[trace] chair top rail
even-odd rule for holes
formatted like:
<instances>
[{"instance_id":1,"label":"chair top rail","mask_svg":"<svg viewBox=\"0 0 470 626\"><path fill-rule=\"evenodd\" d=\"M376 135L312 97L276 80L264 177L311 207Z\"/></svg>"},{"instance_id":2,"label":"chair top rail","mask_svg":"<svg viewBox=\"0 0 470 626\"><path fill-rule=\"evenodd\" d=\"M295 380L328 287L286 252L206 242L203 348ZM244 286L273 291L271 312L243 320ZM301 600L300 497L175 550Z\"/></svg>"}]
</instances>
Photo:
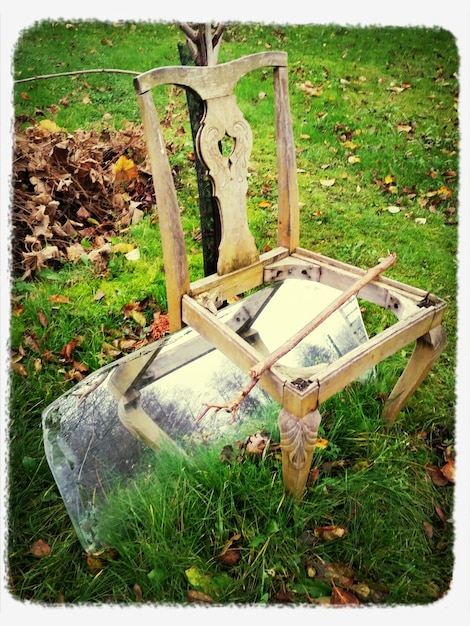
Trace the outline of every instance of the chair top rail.
<instances>
[{"instance_id":1,"label":"chair top rail","mask_svg":"<svg viewBox=\"0 0 470 626\"><path fill-rule=\"evenodd\" d=\"M172 84L191 89L197 93L204 100L230 95L239 80L245 75L251 71L265 67L287 67L287 53L282 51L263 52L245 56L235 60L213 66L168 66L155 68L139 75L134 80L134 87L138 95L142 95L154 87L167 84Z\"/></svg>"}]
</instances>

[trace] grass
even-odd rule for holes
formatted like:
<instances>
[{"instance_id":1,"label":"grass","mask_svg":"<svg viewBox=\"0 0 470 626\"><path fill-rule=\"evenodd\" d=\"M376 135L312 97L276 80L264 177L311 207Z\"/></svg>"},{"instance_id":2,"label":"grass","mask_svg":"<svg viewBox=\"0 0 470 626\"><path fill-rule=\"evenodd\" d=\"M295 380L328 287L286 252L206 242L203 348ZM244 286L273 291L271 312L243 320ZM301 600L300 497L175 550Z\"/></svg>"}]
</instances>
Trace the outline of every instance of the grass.
<instances>
[{"instance_id":1,"label":"grass","mask_svg":"<svg viewBox=\"0 0 470 626\"><path fill-rule=\"evenodd\" d=\"M454 443L455 381L458 177L448 174L458 170L458 56L453 35L441 29L321 26L283 27L236 23L225 32L219 61L271 48L289 51L290 91L299 173L303 246L362 267L373 265L388 250L397 251L398 261L387 275L436 293L448 302L445 323L449 341L436 367L406 405L393 429L385 433L380 420L383 395L389 392L412 347L381 364L374 385L353 386L322 405L322 435L330 444L315 453L314 466L321 469L317 480L298 504L283 496L279 459L274 454L261 461L222 465L217 448L201 454L186 468L178 460L156 458L153 479L136 478L136 488L121 487L103 518L103 528L119 557L90 563L80 547L48 467L42 445L41 410L75 383L72 367L58 358L63 347L78 334L83 338L75 357L92 372L112 358L103 346L126 332L139 332L123 315L124 304L151 296L155 307L166 307L160 247L153 213L121 236L144 251L139 261L131 265L121 256L113 255L105 277L81 262L44 270L26 282L12 276L11 348L25 372L12 371L10 382L8 559L10 594L19 600L40 603L126 603L147 602L185 602L188 588L196 586L221 603L272 603L287 597L299 603L331 592L331 583L310 575L318 559L351 567L358 581L369 584L379 604L430 604L447 593L453 574L453 524L441 522L437 510L452 518L453 487L436 487L429 478L425 465L443 465L443 451ZM22 34L14 54L14 78L91 68L115 68L144 71L158 65L179 64L177 44L184 40L176 25L139 23L41 22ZM141 122L129 75L91 74L19 83L15 87L15 113L25 127L47 117L68 130ZM262 74L241 82L237 96L255 130L254 155L260 158L250 177L249 219L261 248L274 244L276 191L268 140L273 134L270 92ZM198 227L197 204L186 156L192 147L187 135L178 138L177 158L183 183L184 217L193 275L201 274L202 252L192 234ZM308 543L316 526L345 526L347 535L337 541ZM226 567L218 556L228 540L237 534L241 557L236 566ZM382 311L367 304L363 315L371 334L389 323ZM35 540L43 539L51 546L50 556L39 558L29 552ZM323 91L313 98L301 87L308 81ZM51 303L50 297L65 294L69 303ZM47 328L40 324L38 310L48 318ZM190 584L186 570L195 575L199 586ZM387 211L390 205L402 207L398 214ZM272 206L260 209L259 202L268 199ZM333 186L322 186L323 179L335 179ZM101 300L93 300L99 290L105 294ZM171 97L184 103L183 93Z\"/></svg>"},{"instance_id":2,"label":"grass","mask_svg":"<svg viewBox=\"0 0 470 626\"><path fill-rule=\"evenodd\" d=\"M328 452L317 452L315 462L320 466L331 459L346 462L337 470L324 470L320 479L299 503L284 497L280 475L280 463L276 457L230 465L220 463L218 449L198 454L197 461L187 467L169 459L159 459L151 475L115 493L102 517L102 532L119 554L118 561L110 567L109 576L127 578L127 586L137 582L146 601L185 602L188 585L187 569L194 568L210 580L199 581L201 589L214 596L217 602L260 603L279 598L281 592L291 591L297 601L306 601L306 593L328 595L328 584L308 576L308 566L319 557L327 562L348 564L354 571L357 580L387 591L387 603L425 603L433 600L444 579L448 581L449 572L443 571L441 556L448 548L451 537L438 532L430 542L422 532L423 524L435 518L434 506L441 500L438 491L426 478L420 460L409 453L414 438L384 434L377 420L368 419L361 408L373 392L370 388L351 391L354 407L327 407L334 412L334 424L328 431L333 446ZM308 540L316 526L333 525L346 526L348 533L345 539L310 546ZM239 536L241 558L235 567L227 568L218 556L233 535ZM267 497L266 484L271 488Z\"/></svg>"}]
</instances>

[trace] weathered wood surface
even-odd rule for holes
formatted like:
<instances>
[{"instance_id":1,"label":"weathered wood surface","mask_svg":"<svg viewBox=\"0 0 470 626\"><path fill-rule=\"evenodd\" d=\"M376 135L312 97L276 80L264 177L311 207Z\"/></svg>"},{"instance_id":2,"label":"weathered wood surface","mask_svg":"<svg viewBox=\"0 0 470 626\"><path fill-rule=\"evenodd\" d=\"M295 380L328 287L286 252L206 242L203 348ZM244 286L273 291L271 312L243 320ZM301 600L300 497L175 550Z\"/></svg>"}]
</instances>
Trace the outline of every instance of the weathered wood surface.
<instances>
[{"instance_id":1,"label":"weathered wood surface","mask_svg":"<svg viewBox=\"0 0 470 626\"><path fill-rule=\"evenodd\" d=\"M366 272L334 300L319 314L303 328L302 328L286 342L270 355L250 370L253 377L258 377L289 351L297 345L309 334L330 316L333 312L337 310L366 285L388 268L396 262L396 255L392 254L381 260L380 263Z\"/></svg>"},{"instance_id":2,"label":"weathered wood surface","mask_svg":"<svg viewBox=\"0 0 470 626\"><path fill-rule=\"evenodd\" d=\"M142 74L134 79L134 88L139 96L157 86L167 84L173 84L192 89L197 92L203 100L225 96L232 94L235 86L244 75L254 70L269 67L287 66L287 52L263 52L246 56L236 60L210 67L169 66L156 68Z\"/></svg>"},{"instance_id":3,"label":"weathered wood surface","mask_svg":"<svg viewBox=\"0 0 470 626\"><path fill-rule=\"evenodd\" d=\"M246 209L248 164L252 146L252 135L250 127L237 106L235 96L231 95L207 101L205 114L197 138L198 153L202 161L207 167L213 190L213 196L218 201L221 223L221 240L218 253L217 274L223 275L240 268L249 266L259 260L259 254L253 237L248 226ZM220 144L226 137L234 143L229 155L221 153Z\"/></svg>"},{"instance_id":4,"label":"weathered wood surface","mask_svg":"<svg viewBox=\"0 0 470 626\"><path fill-rule=\"evenodd\" d=\"M165 143L151 93L147 92L139 97L139 102L151 163L159 220L160 235L161 235L167 292L170 332L181 328L181 296L189 291L189 274L179 206L172 174L167 156Z\"/></svg>"},{"instance_id":5,"label":"weathered wood surface","mask_svg":"<svg viewBox=\"0 0 470 626\"><path fill-rule=\"evenodd\" d=\"M383 360L414 341L416 347L410 362L392 392L384 412L385 421L392 423L404 403L426 376L445 346L445 334L441 325L446 302L422 290L379 275L355 288L365 278L364 270L299 247L299 202L295 153L288 90L287 56L285 52L265 52L210 67L164 67L151 70L137 77L134 82L142 113L154 178L164 256L171 331L187 323L245 372L258 365L254 372L263 388L283 407L279 420L283 445L284 478L287 490L298 495L305 485L319 421L318 408L320 404ZM333 363L310 373L307 384L301 388L295 385L287 372L275 366L278 353L268 359L214 315L220 303L266 283L295 277L323 283L346 293L353 288L358 297L387 309L395 315L397 322ZM174 84L193 91L204 101L205 115L196 139L197 150L208 171L221 219L221 238L217 273L190 283L178 203L164 144L150 89L162 84ZM248 227L246 202L248 161L252 145L251 131L233 96L234 87L246 73L263 67L273 67L276 148L278 161L278 249L260 255ZM221 147L227 139L233 147L227 152ZM262 360L267 367L258 369Z\"/></svg>"},{"instance_id":6,"label":"weathered wood surface","mask_svg":"<svg viewBox=\"0 0 470 626\"><path fill-rule=\"evenodd\" d=\"M315 410L308 413L304 418L300 419L284 408L280 412L278 419L280 434L282 461L283 479L286 490L291 494L298 497L303 493L311 467L312 459L321 418L319 411Z\"/></svg>"},{"instance_id":7,"label":"weathered wood surface","mask_svg":"<svg viewBox=\"0 0 470 626\"><path fill-rule=\"evenodd\" d=\"M446 332L442 326L437 326L432 329L426 334L418 338L414 351L406 367L392 391L386 403L382 416L388 427L393 424L398 414L409 398L417 389L423 381L441 354L446 344Z\"/></svg>"}]
</instances>

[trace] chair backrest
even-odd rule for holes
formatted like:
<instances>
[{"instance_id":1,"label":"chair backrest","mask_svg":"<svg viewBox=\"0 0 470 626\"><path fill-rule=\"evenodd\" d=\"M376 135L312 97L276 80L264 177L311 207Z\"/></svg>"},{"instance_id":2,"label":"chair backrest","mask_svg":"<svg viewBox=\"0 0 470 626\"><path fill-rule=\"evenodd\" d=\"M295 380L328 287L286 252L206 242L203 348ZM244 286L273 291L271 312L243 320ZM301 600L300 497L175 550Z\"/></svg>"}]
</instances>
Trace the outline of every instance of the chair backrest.
<instances>
[{"instance_id":1,"label":"chair backrest","mask_svg":"<svg viewBox=\"0 0 470 626\"><path fill-rule=\"evenodd\" d=\"M142 116L152 169L162 243L171 331L181 327L181 300L184 294L192 293L179 206L172 173L152 91L158 85L176 85L192 91L203 101L205 112L196 136L196 149L212 183L212 191L220 212L221 238L218 253L217 276L228 276L241 269L259 263L260 256L248 225L246 204L247 192L248 163L252 147L252 132L237 103L234 90L240 79L251 71L268 67L273 68L274 102L276 141L278 197L278 224L277 245L291 253L299 244L299 209L296 164L288 91L287 53L283 52L267 52L251 55L226 63L213 66L192 67L182 66L156 68L136 77L134 83ZM232 146L229 155L222 149L223 141L230 141ZM245 283L239 292L246 289Z\"/></svg>"}]
</instances>

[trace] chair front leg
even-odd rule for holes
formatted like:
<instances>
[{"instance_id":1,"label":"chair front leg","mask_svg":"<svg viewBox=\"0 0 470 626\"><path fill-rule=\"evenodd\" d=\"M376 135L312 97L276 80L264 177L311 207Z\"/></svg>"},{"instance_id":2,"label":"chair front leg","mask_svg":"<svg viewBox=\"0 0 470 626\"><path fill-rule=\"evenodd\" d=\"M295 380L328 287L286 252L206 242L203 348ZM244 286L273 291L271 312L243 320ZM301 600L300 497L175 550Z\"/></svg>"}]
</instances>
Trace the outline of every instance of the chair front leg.
<instances>
[{"instance_id":1,"label":"chair front leg","mask_svg":"<svg viewBox=\"0 0 470 626\"><path fill-rule=\"evenodd\" d=\"M441 354L446 344L446 332L442 326L437 326L423 336L417 339L415 348L411 357L406 367L392 391L387 401L382 415L388 428L392 426L398 414L408 399L416 390L423 381Z\"/></svg>"},{"instance_id":2,"label":"chair front leg","mask_svg":"<svg viewBox=\"0 0 470 626\"><path fill-rule=\"evenodd\" d=\"M305 487L310 469L319 426L321 421L321 416L318 410L310 411L303 418L299 418L283 407L278 418L280 433L282 456L283 479L285 488L288 493L297 497L301 496Z\"/></svg>"}]
</instances>

